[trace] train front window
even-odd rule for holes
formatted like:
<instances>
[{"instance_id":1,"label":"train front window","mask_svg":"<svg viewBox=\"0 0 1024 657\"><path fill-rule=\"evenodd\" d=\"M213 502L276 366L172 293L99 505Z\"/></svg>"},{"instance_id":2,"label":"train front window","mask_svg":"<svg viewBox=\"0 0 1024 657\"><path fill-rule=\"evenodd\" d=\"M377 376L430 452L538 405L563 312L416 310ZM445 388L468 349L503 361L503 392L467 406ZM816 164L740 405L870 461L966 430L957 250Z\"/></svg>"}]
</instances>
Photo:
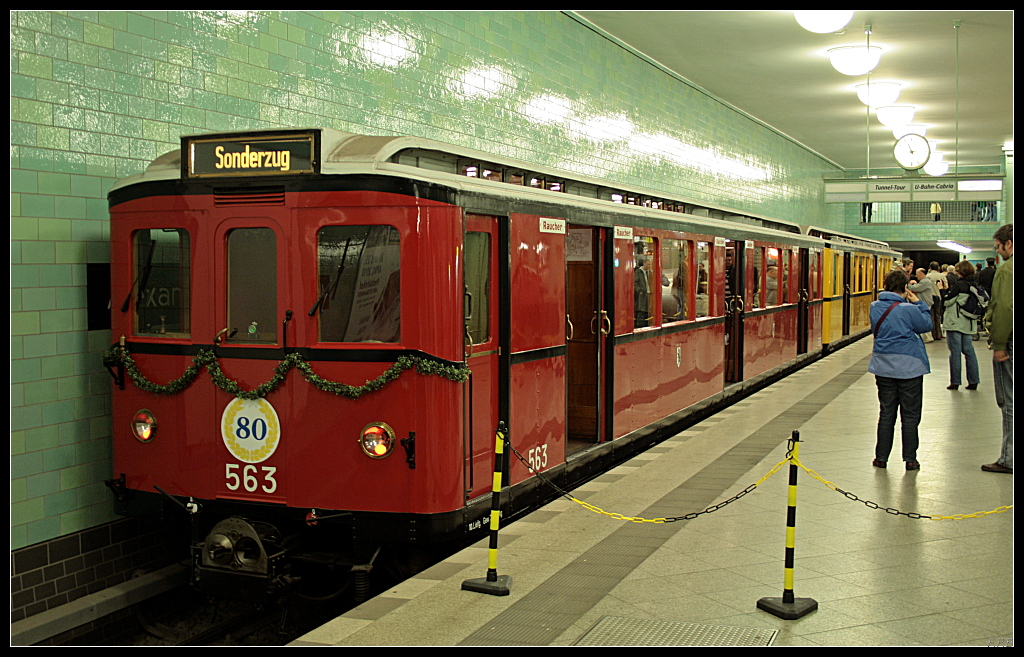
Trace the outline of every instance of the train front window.
<instances>
[{"instance_id":1,"label":"train front window","mask_svg":"<svg viewBox=\"0 0 1024 657\"><path fill-rule=\"evenodd\" d=\"M391 226L326 226L318 233L318 254L319 282L318 307L320 340L324 342L365 342L396 343L400 341L400 240L398 230Z\"/></svg>"},{"instance_id":2,"label":"train front window","mask_svg":"<svg viewBox=\"0 0 1024 657\"><path fill-rule=\"evenodd\" d=\"M228 342L238 344L276 344L277 314L276 235L271 228L238 228L230 231L227 236L228 288L227 292Z\"/></svg>"},{"instance_id":3,"label":"train front window","mask_svg":"<svg viewBox=\"0 0 1024 657\"><path fill-rule=\"evenodd\" d=\"M467 232L465 239L465 269L466 307L464 312L467 332L471 344L484 344L490 339L489 319L490 315L490 234L482 232Z\"/></svg>"},{"instance_id":4,"label":"train front window","mask_svg":"<svg viewBox=\"0 0 1024 657\"><path fill-rule=\"evenodd\" d=\"M135 233L133 243L134 270L132 296L134 303L134 331L136 335L182 338L190 338L190 243L188 231L181 229L167 228L141 230Z\"/></svg>"}]
</instances>

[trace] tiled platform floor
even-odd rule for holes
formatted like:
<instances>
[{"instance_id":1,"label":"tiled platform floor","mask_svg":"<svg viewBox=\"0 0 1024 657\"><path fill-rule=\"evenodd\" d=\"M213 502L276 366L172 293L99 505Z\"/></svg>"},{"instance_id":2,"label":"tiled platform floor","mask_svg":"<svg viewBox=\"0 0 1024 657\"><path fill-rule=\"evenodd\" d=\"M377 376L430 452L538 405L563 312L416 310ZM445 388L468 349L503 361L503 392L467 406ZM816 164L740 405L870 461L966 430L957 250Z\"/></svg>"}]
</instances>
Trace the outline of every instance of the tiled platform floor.
<instances>
[{"instance_id":1,"label":"tiled platform floor","mask_svg":"<svg viewBox=\"0 0 1024 657\"><path fill-rule=\"evenodd\" d=\"M512 577L511 595L499 597L461 591L461 581L486 575L486 541L467 549L296 641L295 645L573 645L605 616L778 630L772 645L1013 645L1013 511L976 518L936 521L893 515L845 497L800 471L796 535L795 594L817 600L819 609L797 620L782 620L756 608L757 599L782 596L788 465L748 494L716 512L674 523L628 523L591 512L563 498L502 530L498 572ZM979 466L998 457L1001 425L992 387L990 354L977 342L983 381L978 391L949 391L945 343L928 344L933 373L925 378L925 416L921 426L920 471L907 473L897 460L884 470L871 467L878 405L873 377L865 372L872 342L868 338L845 348L669 440L576 491L576 496L609 511L645 518L679 516L731 498L784 459L790 431L800 431L802 463L842 489L885 508L930 515L968 514L1013 504L1013 475L986 473Z\"/></svg>"}]
</instances>

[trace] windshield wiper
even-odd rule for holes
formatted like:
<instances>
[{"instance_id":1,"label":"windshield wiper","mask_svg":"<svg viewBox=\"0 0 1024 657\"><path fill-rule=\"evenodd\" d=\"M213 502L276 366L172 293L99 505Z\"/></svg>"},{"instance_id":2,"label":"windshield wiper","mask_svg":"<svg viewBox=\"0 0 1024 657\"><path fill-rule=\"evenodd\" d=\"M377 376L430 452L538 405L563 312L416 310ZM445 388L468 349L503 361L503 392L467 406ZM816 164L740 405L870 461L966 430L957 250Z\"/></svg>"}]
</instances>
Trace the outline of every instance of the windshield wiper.
<instances>
[{"instance_id":1,"label":"windshield wiper","mask_svg":"<svg viewBox=\"0 0 1024 657\"><path fill-rule=\"evenodd\" d=\"M134 280L128 294L125 299L121 307L121 313L126 312L129 308L133 292L137 283L139 283L139 295L141 300L141 295L146 286L152 267L152 262L156 244L154 240L151 244L146 264L141 273Z\"/></svg>"},{"instance_id":2,"label":"windshield wiper","mask_svg":"<svg viewBox=\"0 0 1024 657\"><path fill-rule=\"evenodd\" d=\"M334 297L341 275L344 271L347 254L351 238L346 240L346 244L341 258L341 262L332 280L324 289L314 305L308 313L310 317L314 316L329 293Z\"/></svg>"}]
</instances>

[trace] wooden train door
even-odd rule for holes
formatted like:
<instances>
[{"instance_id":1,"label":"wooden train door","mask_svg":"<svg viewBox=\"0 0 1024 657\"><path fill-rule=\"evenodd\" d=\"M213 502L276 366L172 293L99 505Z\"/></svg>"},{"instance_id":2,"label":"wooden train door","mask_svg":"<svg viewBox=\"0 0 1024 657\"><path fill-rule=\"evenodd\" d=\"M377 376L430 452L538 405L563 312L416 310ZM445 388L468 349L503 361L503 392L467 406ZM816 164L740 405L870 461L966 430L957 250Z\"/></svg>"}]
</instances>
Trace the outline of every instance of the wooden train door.
<instances>
[{"instance_id":1,"label":"wooden train door","mask_svg":"<svg viewBox=\"0 0 1024 657\"><path fill-rule=\"evenodd\" d=\"M494 438L499 419L499 390L501 381L499 355L500 334L499 315L499 236L497 217L470 214L466 217L464 247L464 315L465 325L464 340L466 361L470 369L470 378L466 387L465 412L465 491L467 499L492 490L494 464Z\"/></svg>"},{"instance_id":2,"label":"wooden train door","mask_svg":"<svg viewBox=\"0 0 1024 657\"><path fill-rule=\"evenodd\" d=\"M608 338L612 331L611 313L606 302L605 285L605 256L607 237L605 229L586 226L568 226L566 247L566 330L567 352L567 453L572 453L601 440L606 424L604 417L606 388L605 359Z\"/></svg>"},{"instance_id":3,"label":"wooden train door","mask_svg":"<svg viewBox=\"0 0 1024 657\"><path fill-rule=\"evenodd\" d=\"M725 240L725 288L724 303L725 325L725 384L732 384L743 380L743 365L744 343L743 326L746 296L744 292L747 265L746 250L744 241Z\"/></svg>"},{"instance_id":4,"label":"wooden train door","mask_svg":"<svg viewBox=\"0 0 1024 657\"><path fill-rule=\"evenodd\" d=\"M808 352L810 294L810 250L805 247L799 249L799 270L798 274L799 280L798 298L797 341L797 354L803 354Z\"/></svg>"},{"instance_id":5,"label":"wooden train door","mask_svg":"<svg viewBox=\"0 0 1024 657\"><path fill-rule=\"evenodd\" d=\"M214 230L216 248L214 255L215 302L213 312L215 326L223 327L212 337L220 368L227 378L237 381L243 389L251 389L271 378L285 351L285 337L282 321L286 315L279 291L288 288L288 267L284 266L288 239L285 228L269 216L223 217ZM264 502L284 503L289 492L287 440L282 440L280 427L293 419L277 415L292 407L289 390L280 390L273 399L245 400L216 386L214 391L217 425L214 435L222 438L225 448L223 478L214 497Z\"/></svg>"},{"instance_id":6,"label":"wooden train door","mask_svg":"<svg viewBox=\"0 0 1024 657\"><path fill-rule=\"evenodd\" d=\"M851 290L852 256L851 252L843 252L843 268L842 309L842 336L850 335L851 329Z\"/></svg>"}]
</instances>

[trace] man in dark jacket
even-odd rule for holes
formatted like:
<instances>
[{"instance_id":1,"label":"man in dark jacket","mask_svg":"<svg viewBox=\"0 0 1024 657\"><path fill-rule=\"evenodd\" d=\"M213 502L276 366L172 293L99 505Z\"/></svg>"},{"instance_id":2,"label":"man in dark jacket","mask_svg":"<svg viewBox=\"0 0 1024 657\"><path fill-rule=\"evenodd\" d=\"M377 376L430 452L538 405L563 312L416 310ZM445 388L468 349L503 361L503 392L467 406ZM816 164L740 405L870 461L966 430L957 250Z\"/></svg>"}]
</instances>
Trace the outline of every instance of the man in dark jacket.
<instances>
[{"instance_id":1,"label":"man in dark jacket","mask_svg":"<svg viewBox=\"0 0 1024 657\"><path fill-rule=\"evenodd\" d=\"M991 299L992 293L992 284L996 271L995 262L995 258L989 257L987 260L987 267L978 271L978 282L986 292ZM979 340L988 334L984 322L979 323L978 331L973 338Z\"/></svg>"},{"instance_id":2,"label":"man in dark jacket","mask_svg":"<svg viewBox=\"0 0 1024 657\"><path fill-rule=\"evenodd\" d=\"M991 257L987 259L987 267L979 271L979 284L983 287L990 297L992 292L992 282L996 272L995 259Z\"/></svg>"}]
</instances>

